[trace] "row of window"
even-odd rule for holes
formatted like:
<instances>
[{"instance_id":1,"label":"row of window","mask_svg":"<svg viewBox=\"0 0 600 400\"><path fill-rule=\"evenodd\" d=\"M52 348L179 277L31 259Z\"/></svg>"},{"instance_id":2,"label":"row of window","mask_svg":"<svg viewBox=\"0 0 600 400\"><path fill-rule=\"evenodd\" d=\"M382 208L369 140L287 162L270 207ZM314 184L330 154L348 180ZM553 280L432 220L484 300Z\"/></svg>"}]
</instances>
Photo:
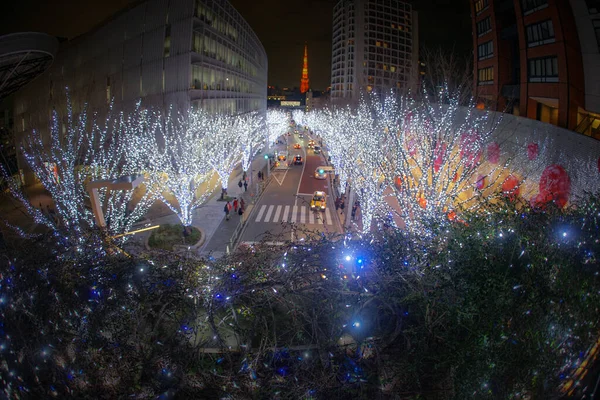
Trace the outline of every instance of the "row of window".
<instances>
[{"instance_id":1,"label":"row of window","mask_svg":"<svg viewBox=\"0 0 600 400\"><path fill-rule=\"evenodd\" d=\"M555 42L555 34L552 21L551 20L547 20L539 23L528 25L526 28L528 46L532 47L545 44Z\"/></svg>"},{"instance_id":2,"label":"row of window","mask_svg":"<svg viewBox=\"0 0 600 400\"><path fill-rule=\"evenodd\" d=\"M489 6L489 0L476 0L474 4L476 13L479 14Z\"/></svg>"},{"instance_id":3,"label":"row of window","mask_svg":"<svg viewBox=\"0 0 600 400\"><path fill-rule=\"evenodd\" d=\"M192 84L195 89L210 90L215 90L230 91L240 93L250 93L263 94L263 89L259 84L230 73L228 71L216 69L212 67L204 67L197 65L192 65Z\"/></svg>"},{"instance_id":4,"label":"row of window","mask_svg":"<svg viewBox=\"0 0 600 400\"><path fill-rule=\"evenodd\" d=\"M222 34L226 36L235 41L237 40L238 34L237 30L229 23L222 18L217 15L214 11L206 7L202 2L197 0L196 5L195 16L196 16L209 25L210 25Z\"/></svg>"},{"instance_id":5,"label":"row of window","mask_svg":"<svg viewBox=\"0 0 600 400\"><path fill-rule=\"evenodd\" d=\"M197 32L194 32L192 43L192 51L212 58L225 63L240 70L241 72L255 77L258 76L258 68L252 63L243 55L232 49L228 45L223 44L211 37L203 35Z\"/></svg>"},{"instance_id":6,"label":"row of window","mask_svg":"<svg viewBox=\"0 0 600 400\"><path fill-rule=\"evenodd\" d=\"M547 7L548 5L548 0L522 0L521 2L522 6L522 10L525 15L532 13L539 10Z\"/></svg>"},{"instance_id":7,"label":"row of window","mask_svg":"<svg viewBox=\"0 0 600 400\"><path fill-rule=\"evenodd\" d=\"M479 36L481 36L491 31L491 21L490 17L487 17L482 20L477 22L476 27L478 37Z\"/></svg>"},{"instance_id":8,"label":"row of window","mask_svg":"<svg viewBox=\"0 0 600 400\"><path fill-rule=\"evenodd\" d=\"M528 82L534 83L539 82L558 82L558 59L554 56L549 57L539 58L528 60ZM481 85L491 84L494 80L494 67L486 67L478 70L478 84Z\"/></svg>"},{"instance_id":9,"label":"row of window","mask_svg":"<svg viewBox=\"0 0 600 400\"><path fill-rule=\"evenodd\" d=\"M533 24L526 26L527 43L529 47L532 47L555 42L555 34L552 21L550 19L539 23ZM478 60L484 60L493 57L494 53L492 40L479 45L477 50Z\"/></svg>"},{"instance_id":10,"label":"row of window","mask_svg":"<svg viewBox=\"0 0 600 400\"><path fill-rule=\"evenodd\" d=\"M265 108L265 101L258 99L203 99L192 102L192 106L197 109L199 108L210 113L227 113L232 114L245 113L245 112L261 110Z\"/></svg>"},{"instance_id":11,"label":"row of window","mask_svg":"<svg viewBox=\"0 0 600 400\"><path fill-rule=\"evenodd\" d=\"M493 41L488 41L488 42L478 45L478 60L484 60L493 57L494 53L493 45Z\"/></svg>"}]
</instances>

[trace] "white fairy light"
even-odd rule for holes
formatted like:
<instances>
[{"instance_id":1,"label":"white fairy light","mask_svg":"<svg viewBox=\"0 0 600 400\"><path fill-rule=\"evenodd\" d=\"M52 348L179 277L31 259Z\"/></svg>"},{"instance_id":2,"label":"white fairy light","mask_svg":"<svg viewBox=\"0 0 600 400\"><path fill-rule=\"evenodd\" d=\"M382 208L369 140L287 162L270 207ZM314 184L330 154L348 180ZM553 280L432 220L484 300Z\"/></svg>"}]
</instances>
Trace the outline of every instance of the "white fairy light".
<instances>
[{"instance_id":1,"label":"white fairy light","mask_svg":"<svg viewBox=\"0 0 600 400\"><path fill-rule=\"evenodd\" d=\"M222 194L226 194L228 187L228 181L235 167L242 159L242 147L239 136L239 132L244 128L239 127L244 121L236 116L224 114L218 114L210 117L208 126L206 127L207 133L204 137L199 150L208 163L217 173L221 182Z\"/></svg>"},{"instance_id":2,"label":"white fairy light","mask_svg":"<svg viewBox=\"0 0 600 400\"><path fill-rule=\"evenodd\" d=\"M289 119L287 113L279 110L271 109L267 110L266 117L267 146L271 146L279 137L285 134L288 129L288 123Z\"/></svg>"},{"instance_id":3,"label":"white fairy light","mask_svg":"<svg viewBox=\"0 0 600 400\"><path fill-rule=\"evenodd\" d=\"M261 132L261 128L263 128L264 120L258 113L254 112L238 116L238 121L236 125L239 130L238 135L241 146L242 158L242 167L243 171L248 171L251 162L253 158L260 150L265 139L264 135Z\"/></svg>"},{"instance_id":4,"label":"white fairy light","mask_svg":"<svg viewBox=\"0 0 600 400\"><path fill-rule=\"evenodd\" d=\"M160 199L166 205L177 215L184 226L190 226L192 222L192 212L207 200L214 190L214 185L211 181L213 174L213 169L205 145L206 139L213 133L211 125L214 121L213 117L201 111L196 111L185 115L178 113L174 119L170 113L164 118L157 118L153 128L147 132L148 138L147 142L152 144L155 139L163 143L155 153L146 153L149 161L149 170L150 180L154 186L159 187Z\"/></svg>"}]
</instances>

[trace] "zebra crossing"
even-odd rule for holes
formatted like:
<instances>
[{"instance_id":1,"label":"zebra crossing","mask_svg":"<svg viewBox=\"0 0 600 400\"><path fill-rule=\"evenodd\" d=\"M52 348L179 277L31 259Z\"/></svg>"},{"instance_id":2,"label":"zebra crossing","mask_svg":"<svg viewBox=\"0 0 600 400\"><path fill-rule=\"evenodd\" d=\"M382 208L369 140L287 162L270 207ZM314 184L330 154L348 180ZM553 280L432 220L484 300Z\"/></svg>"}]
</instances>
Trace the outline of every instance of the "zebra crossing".
<instances>
[{"instance_id":1,"label":"zebra crossing","mask_svg":"<svg viewBox=\"0 0 600 400\"><path fill-rule=\"evenodd\" d=\"M325 212L319 211L311 211L308 206L272 205L261 205L254 220L255 222L272 223L277 223L286 222L304 224L329 225L333 225L332 215L329 208L325 208Z\"/></svg>"}]
</instances>

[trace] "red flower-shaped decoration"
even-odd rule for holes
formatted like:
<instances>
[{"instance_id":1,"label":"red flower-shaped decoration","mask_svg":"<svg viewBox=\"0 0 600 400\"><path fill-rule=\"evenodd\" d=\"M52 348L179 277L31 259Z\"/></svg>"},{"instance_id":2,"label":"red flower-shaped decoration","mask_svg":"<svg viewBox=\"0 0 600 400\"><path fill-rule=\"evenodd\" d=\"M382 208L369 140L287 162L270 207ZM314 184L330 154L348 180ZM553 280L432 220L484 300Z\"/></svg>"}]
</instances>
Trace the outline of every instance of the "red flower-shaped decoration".
<instances>
[{"instance_id":1,"label":"red flower-shaped decoration","mask_svg":"<svg viewBox=\"0 0 600 400\"><path fill-rule=\"evenodd\" d=\"M557 206L561 208L565 206L569 200L571 185L569 175L563 167L555 164L546 168L542 174L539 184L539 194L534 198L535 205L541 206L539 205L553 201Z\"/></svg>"},{"instance_id":2,"label":"red flower-shaped decoration","mask_svg":"<svg viewBox=\"0 0 600 400\"><path fill-rule=\"evenodd\" d=\"M537 158L539 151L539 147L537 143L529 143L527 147L527 155L529 160L534 160Z\"/></svg>"},{"instance_id":3,"label":"red flower-shaped decoration","mask_svg":"<svg viewBox=\"0 0 600 400\"><path fill-rule=\"evenodd\" d=\"M502 192L506 194L509 198L513 199L517 196L519 195L520 189L519 184L520 186L520 181L518 178L511 174L506 179L503 183L502 186Z\"/></svg>"},{"instance_id":4,"label":"red flower-shaped decoration","mask_svg":"<svg viewBox=\"0 0 600 400\"><path fill-rule=\"evenodd\" d=\"M500 146L497 142L493 142L488 145L487 149L488 157L488 161L493 164L498 164L500 156Z\"/></svg>"}]
</instances>

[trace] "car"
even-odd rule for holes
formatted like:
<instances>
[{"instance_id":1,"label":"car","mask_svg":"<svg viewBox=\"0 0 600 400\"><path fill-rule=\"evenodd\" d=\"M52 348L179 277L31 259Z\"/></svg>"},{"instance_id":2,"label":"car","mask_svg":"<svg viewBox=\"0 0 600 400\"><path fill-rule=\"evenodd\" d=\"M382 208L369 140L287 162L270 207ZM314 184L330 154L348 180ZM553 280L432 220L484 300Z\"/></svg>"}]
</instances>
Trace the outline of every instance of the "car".
<instances>
[{"instance_id":1,"label":"car","mask_svg":"<svg viewBox=\"0 0 600 400\"><path fill-rule=\"evenodd\" d=\"M302 165L303 163L303 159L301 155L296 155L294 158L293 163L294 161L294 165Z\"/></svg>"},{"instance_id":2,"label":"car","mask_svg":"<svg viewBox=\"0 0 600 400\"><path fill-rule=\"evenodd\" d=\"M295 149L300 149L301 147L302 146L298 143L295 143L293 147Z\"/></svg>"},{"instance_id":3,"label":"car","mask_svg":"<svg viewBox=\"0 0 600 400\"><path fill-rule=\"evenodd\" d=\"M303 137L304 139L304 135L301 133L299 133L298 137L302 139Z\"/></svg>"},{"instance_id":4,"label":"car","mask_svg":"<svg viewBox=\"0 0 600 400\"><path fill-rule=\"evenodd\" d=\"M322 191L315 191L310 203L310 206L311 210L315 210L325 211L326 207L326 193Z\"/></svg>"},{"instance_id":5,"label":"car","mask_svg":"<svg viewBox=\"0 0 600 400\"><path fill-rule=\"evenodd\" d=\"M313 153L316 154L321 154L321 150L320 146L316 146L316 144L313 148Z\"/></svg>"},{"instance_id":6,"label":"car","mask_svg":"<svg viewBox=\"0 0 600 400\"><path fill-rule=\"evenodd\" d=\"M313 148L315 144L314 140L309 140L308 144L308 148Z\"/></svg>"},{"instance_id":7,"label":"car","mask_svg":"<svg viewBox=\"0 0 600 400\"><path fill-rule=\"evenodd\" d=\"M295 130L295 134L299 134L299 131L297 130Z\"/></svg>"}]
</instances>

